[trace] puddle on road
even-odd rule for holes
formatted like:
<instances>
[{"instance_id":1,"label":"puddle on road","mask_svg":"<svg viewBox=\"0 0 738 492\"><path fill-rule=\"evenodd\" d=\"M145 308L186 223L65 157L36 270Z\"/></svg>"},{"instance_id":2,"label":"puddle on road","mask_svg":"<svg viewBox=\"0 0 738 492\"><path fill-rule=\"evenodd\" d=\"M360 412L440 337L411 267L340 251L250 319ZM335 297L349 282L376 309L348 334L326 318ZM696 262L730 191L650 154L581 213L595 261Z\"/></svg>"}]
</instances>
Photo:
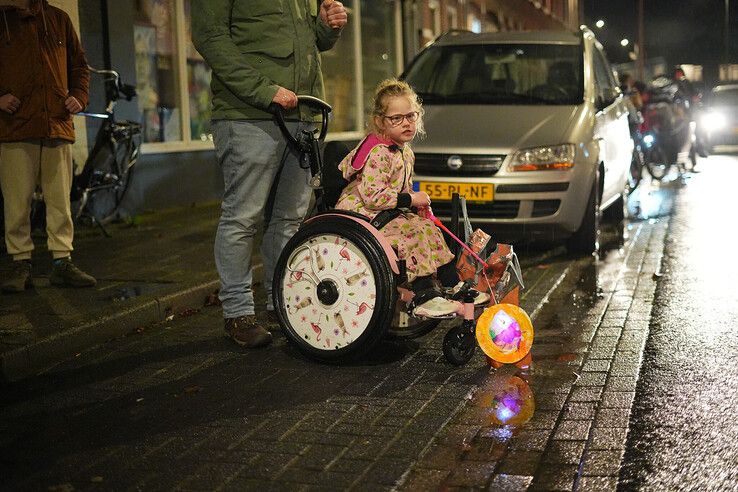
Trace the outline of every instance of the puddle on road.
<instances>
[{"instance_id":1,"label":"puddle on road","mask_svg":"<svg viewBox=\"0 0 738 492\"><path fill-rule=\"evenodd\" d=\"M472 399L472 404L486 410L486 418L480 424L492 427L504 427L509 431L511 436L531 419L535 410L535 399L529 383L530 377L529 371L520 370L514 366L505 366L495 371L476 392Z\"/></svg>"},{"instance_id":2,"label":"puddle on road","mask_svg":"<svg viewBox=\"0 0 738 492\"><path fill-rule=\"evenodd\" d=\"M604 291L599 277L600 261L594 258L583 269L576 285L575 289L572 293L572 303L575 308L590 308L595 302L604 297Z\"/></svg>"}]
</instances>

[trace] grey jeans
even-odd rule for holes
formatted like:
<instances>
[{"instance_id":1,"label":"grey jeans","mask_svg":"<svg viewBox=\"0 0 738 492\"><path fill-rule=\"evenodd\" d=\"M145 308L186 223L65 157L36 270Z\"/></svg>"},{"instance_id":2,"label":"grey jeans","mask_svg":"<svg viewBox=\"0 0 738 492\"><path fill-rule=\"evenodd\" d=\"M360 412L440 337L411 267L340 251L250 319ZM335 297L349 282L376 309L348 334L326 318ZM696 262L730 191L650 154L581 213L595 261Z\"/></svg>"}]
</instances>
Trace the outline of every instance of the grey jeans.
<instances>
[{"instance_id":1,"label":"grey jeans","mask_svg":"<svg viewBox=\"0 0 738 492\"><path fill-rule=\"evenodd\" d=\"M216 264L221 283L220 298L226 319L255 313L252 285L252 254L257 227L263 218L265 227L261 248L265 286L267 293L267 308L271 309L272 278L276 262L287 241L295 234L307 211L311 194L308 183L310 172L300 166L299 156L286 142L276 123L272 121L216 120L212 126L216 153L224 179L224 193L214 249ZM306 123L288 122L288 129L294 134L314 124Z\"/></svg>"}]
</instances>

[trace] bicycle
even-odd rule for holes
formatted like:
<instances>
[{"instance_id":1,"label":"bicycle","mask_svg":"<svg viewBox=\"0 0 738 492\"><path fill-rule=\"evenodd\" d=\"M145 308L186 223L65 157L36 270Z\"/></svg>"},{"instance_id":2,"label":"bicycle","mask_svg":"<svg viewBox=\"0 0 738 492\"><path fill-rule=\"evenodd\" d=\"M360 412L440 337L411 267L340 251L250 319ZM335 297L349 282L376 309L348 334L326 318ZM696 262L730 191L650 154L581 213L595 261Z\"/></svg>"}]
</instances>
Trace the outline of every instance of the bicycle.
<instances>
[{"instance_id":1,"label":"bicycle","mask_svg":"<svg viewBox=\"0 0 738 492\"><path fill-rule=\"evenodd\" d=\"M116 218L121 203L129 187L134 167L138 159L141 129L140 123L126 120L118 122L115 118L114 109L121 96L130 102L136 95L135 86L121 83L119 72L112 70L102 70L89 67L92 73L103 75L105 87L106 107L103 113L80 112L79 114L87 118L103 120L81 173L74 176L70 198L72 205L72 217L75 222L86 219L90 220L93 225L98 225L107 236L104 226Z\"/></svg>"},{"instance_id":2,"label":"bicycle","mask_svg":"<svg viewBox=\"0 0 738 492\"><path fill-rule=\"evenodd\" d=\"M82 112L77 114L87 118L103 120L97 132L94 144L80 173L73 176L70 197L72 220L77 224L86 220L92 225L97 225L109 237L105 225L115 219L120 205L130 184L131 176L139 154L139 138L141 131L141 124L131 121L116 121L114 111L118 100L123 96L128 102L136 96L135 86L121 83L119 73L113 70L105 70L88 67L92 73L102 75L105 89L106 107L102 113ZM38 187L33 198L30 217L32 231L45 231L45 207L42 190Z\"/></svg>"}]
</instances>

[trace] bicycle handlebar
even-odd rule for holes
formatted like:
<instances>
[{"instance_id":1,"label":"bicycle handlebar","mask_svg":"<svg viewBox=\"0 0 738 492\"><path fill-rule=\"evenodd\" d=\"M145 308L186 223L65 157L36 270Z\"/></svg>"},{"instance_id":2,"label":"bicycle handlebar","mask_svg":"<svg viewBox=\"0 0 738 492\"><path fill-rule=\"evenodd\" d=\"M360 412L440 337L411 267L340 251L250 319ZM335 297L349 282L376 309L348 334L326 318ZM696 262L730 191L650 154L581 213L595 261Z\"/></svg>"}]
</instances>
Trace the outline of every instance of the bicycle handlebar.
<instances>
[{"instance_id":1,"label":"bicycle handlebar","mask_svg":"<svg viewBox=\"0 0 738 492\"><path fill-rule=\"evenodd\" d=\"M98 69L88 65L88 69L93 73L106 76L106 81L112 77L112 93L106 95L112 100L117 100L121 92L124 95L127 101L131 101L133 97L137 95L135 86L121 83L120 75L116 70Z\"/></svg>"}]
</instances>

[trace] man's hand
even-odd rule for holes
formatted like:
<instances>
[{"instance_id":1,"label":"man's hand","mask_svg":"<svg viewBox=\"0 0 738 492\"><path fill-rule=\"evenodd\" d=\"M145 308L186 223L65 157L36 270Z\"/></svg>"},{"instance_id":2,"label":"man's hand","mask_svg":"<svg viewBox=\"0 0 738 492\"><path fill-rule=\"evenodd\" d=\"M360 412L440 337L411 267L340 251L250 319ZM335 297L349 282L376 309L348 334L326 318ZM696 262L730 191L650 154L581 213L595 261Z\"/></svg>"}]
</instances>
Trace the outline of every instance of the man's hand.
<instances>
[{"instance_id":1,"label":"man's hand","mask_svg":"<svg viewBox=\"0 0 738 492\"><path fill-rule=\"evenodd\" d=\"M319 16L323 23L334 29L342 29L347 23L347 13L343 5L340 1L332 0L323 0L320 6Z\"/></svg>"},{"instance_id":2,"label":"man's hand","mask_svg":"<svg viewBox=\"0 0 738 492\"><path fill-rule=\"evenodd\" d=\"M82 111L83 107L81 103L73 96L68 96L65 102L65 107L71 114L75 114Z\"/></svg>"},{"instance_id":3,"label":"man's hand","mask_svg":"<svg viewBox=\"0 0 738 492\"><path fill-rule=\"evenodd\" d=\"M0 97L0 110L12 115L20 108L21 101L12 94L8 93Z\"/></svg>"},{"instance_id":4,"label":"man's hand","mask_svg":"<svg viewBox=\"0 0 738 492\"><path fill-rule=\"evenodd\" d=\"M273 102L278 104L282 107L287 110L297 107L298 101L297 97L295 93L289 90L280 86L272 101Z\"/></svg>"}]
</instances>

